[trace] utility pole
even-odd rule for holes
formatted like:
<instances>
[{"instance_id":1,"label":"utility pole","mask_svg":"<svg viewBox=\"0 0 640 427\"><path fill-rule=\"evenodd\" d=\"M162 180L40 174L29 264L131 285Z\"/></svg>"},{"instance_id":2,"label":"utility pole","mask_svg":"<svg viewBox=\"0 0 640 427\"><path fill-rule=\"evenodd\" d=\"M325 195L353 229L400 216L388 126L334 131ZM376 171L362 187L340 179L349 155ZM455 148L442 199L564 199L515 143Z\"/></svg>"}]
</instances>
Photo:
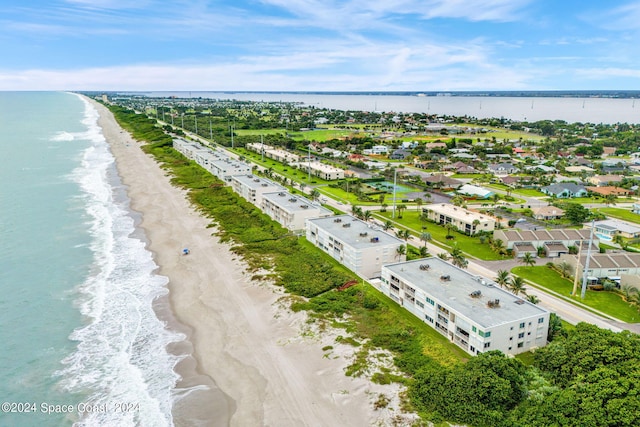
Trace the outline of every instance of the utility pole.
<instances>
[{"instance_id":1,"label":"utility pole","mask_svg":"<svg viewBox=\"0 0 640 427\"><path fill-rule=\"evenodd\" d=\"M262 158L262 162L264 162L264 146L263 135L261 135L261 148Z\"/></svg>"},{"instance_id":2,"label":"utility pole","mask_svg":"<svg viewBox=\"0 0 640 427\"><path fill-rule=\"evenodd\" d=\"M590 237L589 242L585 264L585 268L583 272L583 277L581 293L581 299L585 298L587 283L587 276L589 268L591 252L592 248L593 237L595 226L595 220L592 220Z\"/></svg>"},{"instance_id":3,"label":"utility pole","mask_svg":"<svg viewBox=\"0 0 640 427\"><path fill-rule=\"evenodd\" d=\"M571 294L573 296L575 296L577 291L578 277L578 273L580 265L581 259L582 246L582 242L580 242L579 246L575 271L573 288Z\"/></svg>"},{"instance_id":4,"label":"utility pole","mask_svg":"<svg viewBox=\"0 0 640 427\"><path fill-rule=\"evenodd\" d=\"M308 149L308 179L310 185L311 183L311 156L310 151L311 145L309 142Z\"/></svg>"},{"instance_id":5,"label":"utility pole","mask_svg":"<svg viewBox=\"0 0 640 427\"><path fill-rule=\"evenodd\" d=\"M197 117L197 113L195 114L194 115L195 131L196 135L198 135L198 128Z\"/></svg>"},{"instance_id":6,"label":"utility pole","mask_svg":"<svg viewBox=\"0 0 640 427\"><path fill-rule=\"evenodd\" d=\"M211 117L209 117L210 139L212 141L213 141L212 130L212 124Z\"/></svg>"},{"instance_id":7,"label":"utility pole","mask_svg":"<svg viewBox=\"0 0 640 427\"><path fill-rule=\"evenodd\" d=\"M396 218L395 217L396 205L396 193L397 173L397 168L395 168L394 171L394 178L393 197L393 202L392 219Z\"/></svg>"}]
</instances>

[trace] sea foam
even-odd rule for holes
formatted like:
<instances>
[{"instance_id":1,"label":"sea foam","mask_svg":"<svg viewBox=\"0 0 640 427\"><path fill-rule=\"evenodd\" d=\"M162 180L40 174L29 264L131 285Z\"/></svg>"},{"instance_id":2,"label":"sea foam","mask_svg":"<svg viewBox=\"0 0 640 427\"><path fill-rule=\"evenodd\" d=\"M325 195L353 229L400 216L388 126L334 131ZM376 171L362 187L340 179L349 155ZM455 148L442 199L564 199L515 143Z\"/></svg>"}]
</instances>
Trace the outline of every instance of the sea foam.
<instances>
[{"instance_id":1,"label":"sea foam","mask_svg":"<svg viewBox=\"0 0 640 427\"><path fill-rule=\"evenodd\" d=\"M71 392L86 396L84 403L107 409L104 411L77 414L77 426L172 426L172 390L179 378L173 369L180 358L168 353L166 348L169 343L184 339L183 335L169 331L157 317L153 309L153 300L167 293L167 278L156 274L157 266L142 240L134 237L135 223L128 206L127 198L116 196L119 183L115 184L114 159L97 123L98 113L85 99L85 116L83 122L87 127L86 131L76 135L67 133L59 140L86 139L92 143L83 154L81 165L74 171L73 178L84 191L84 203L91 230L93 259L93 270L78 290L78 306L86 320L85 325L72 333L69 338L77 343L77 350L63 361L64 368L60 373L62 387Z\"/></svg>"}]
</instances>

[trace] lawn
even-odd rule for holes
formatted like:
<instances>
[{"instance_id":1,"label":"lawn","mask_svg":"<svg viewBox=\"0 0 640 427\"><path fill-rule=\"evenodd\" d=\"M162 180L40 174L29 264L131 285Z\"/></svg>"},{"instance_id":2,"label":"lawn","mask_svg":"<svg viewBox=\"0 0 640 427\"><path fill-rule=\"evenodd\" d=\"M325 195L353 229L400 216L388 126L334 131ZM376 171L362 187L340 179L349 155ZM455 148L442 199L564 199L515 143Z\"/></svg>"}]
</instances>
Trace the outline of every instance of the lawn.
<instances>
[{"instance_id":1,"label":"lawn","mask_svg":"<svg viewBox=\"0 0 640 427\"><path fill-rule=\"evenodd\" d=\"M499 190L507 192L508 190L512 194L520 195L526 197L547 197L546 195L538 190L534 189L528 189L522 188L514 189L503 184L486 184L485 187Z\"/></svg>"},{"instance_id":2,"label":"lawn","mask_svg":"<svg viewBox=\"0 0 640 427\"><path fill-rule=\"evenodd\" d=\"M561 277L559 273L545 266L535 266L533 267L516 267L511 270L513 274L518 275L544 289L548 289L561 295L567 300L580 303L626 322L633 323L640 322L640 312L637 307L632 306L623 300L620 295L614 292L587 290L583 301L580 297L580 283L578 283L577 296L570 296L573 286L573 281Z\"/></svg>"},{"instance_id":3,"label":"lawn","mask_svg":"<svg viewBox=\"0 0 640 427\"><path fill-rule=\"evenodd\" d=\"M446 228L433 222L421 221L420 216L420 212L413 208L405 210L401 219L397 210L395 218L391 219L392 213L391 207L385 212L377 212L373 215L384 221L391 220L412 231L412 234L419 237L424 227L426 227L425 231L431 234L433 242L447 249L452 249L455 245L465 253L474 258L485 260L497 260L506 259L495 252L491 249L488 243L481 244L479 238L467 236L458 232L451 232L455 238L450 240L446 239L447 232Z\"/></svg>"},{"instance_id":4,"label":"lawn","mask_svg":"<svg viewBox=\"0 0 640 427\"><path fill-rule=\"evenodd\" d=\"M636 223L640 223L640 215L634 213L627 209L606 207L608 208L598 208L597 211L601 213L611 217Z\"/></svg>"},{"instance_id":5,"label":"lawn","mask_svg":"<svg viewBox=\"0 0 640 427\"><path fill-rule=\"evenodd\" d=\"M308 173L283 164L277 161L265 157L263 162L261 154L257 153L241 148L237 149L231 150L244 157L248 160L256 164L267 168L271 168L274 172L284 176L296 182L303 183L306 185L317 185L328 184L331 182L315 176L311 175L311 182L309 182Z\"/></svg>"},{"instance_id":6,"label":"lawn","mask_svg":"<svg viewBox=\"0 0 640 427\"><path fill-rule=\"evenodd\" d=\"M327 185L324 185L316 187L319 192L337 200L349 206L349 213L351 209L350 206L353 205L378 205L379 203L376 196L373 197L375 201L371 202L366 202L358 200L357 196L351 192L348 193L340 188L331 187Z\"/></svg>"}]
</instances>

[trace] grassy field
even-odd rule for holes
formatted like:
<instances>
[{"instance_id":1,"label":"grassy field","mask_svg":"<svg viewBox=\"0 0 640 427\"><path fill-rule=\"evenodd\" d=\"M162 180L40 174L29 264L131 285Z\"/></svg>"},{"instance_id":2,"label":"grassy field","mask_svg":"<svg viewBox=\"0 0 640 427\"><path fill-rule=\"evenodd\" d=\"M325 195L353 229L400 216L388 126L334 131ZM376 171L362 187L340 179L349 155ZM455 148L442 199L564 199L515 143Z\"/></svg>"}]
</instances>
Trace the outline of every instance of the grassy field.
<instances>
[{"instance_id":1,"label":"grassy field","mask_svg":"<svg viewBox=\"0 0 640 427\"><path fill-rule=\"evenodd\" d=\"M597 211L610 217L619 219L635 223L640 223L640 215L633 213L630 209L614 208L608 207L606 208L598 208Z\"/></svg>"},{"instance_id":2,"label":"grassy field","mask_svg":"<svg viewBox=\"0 0 640 427\"><path fill-rule=\"evenodd\" d=\"M518 189L514 189L507 186L503 184L489 184L485 185L482 185L486 187L503 191L511 191L511 195L518 195L526 197L547 197L545 194L535 189L524 189L522 188Z\"/></svg>"},{"instance_id":3,"label":"grassy field","mask_svg":"<svg viewBox=\"0 0 640 427\"><path fill-rule=\"evenodd\" d=\"M637 307L632 306L623 300L620 295L614 292L587 290L584 301L580 297L580 282L578 286L577 296L570 296L573 286L573 281L561 277L559 273L545 266L535 266L533 267L516 267L511 270L513 274L518 275L544 289L548 289L562 295L569 300L582 303L587 306L595 309L626 322L633 323L640 322L640 313Z\"/></svg>"},{"instance_id":4,"label":"grassy field","mask_svg":"<svg viewBox=\"0 0 640 427\"><path fill-rule=\"evenodd\" d=\"M425 231L431 234L433 242L444 248L443 251L452 249L455 245L465 253L472 257L484 260L497 260L506 259L495 252L491 249L488 243L481 244L479 238L467 236L457 232L451 232L456 238L449 240L446 239L447 231L443 226L430 222L420 221L420 212L413 208L403 212L403 218L398 218L398 211L396 211L396 217L392 220L411 231L413 235L419 237L423 229L422 227L426 227ZM392 209L388 208L386 212L377 212L373 214L384 222L391 219L392 213Z\"/></svg>"}]
</instances>

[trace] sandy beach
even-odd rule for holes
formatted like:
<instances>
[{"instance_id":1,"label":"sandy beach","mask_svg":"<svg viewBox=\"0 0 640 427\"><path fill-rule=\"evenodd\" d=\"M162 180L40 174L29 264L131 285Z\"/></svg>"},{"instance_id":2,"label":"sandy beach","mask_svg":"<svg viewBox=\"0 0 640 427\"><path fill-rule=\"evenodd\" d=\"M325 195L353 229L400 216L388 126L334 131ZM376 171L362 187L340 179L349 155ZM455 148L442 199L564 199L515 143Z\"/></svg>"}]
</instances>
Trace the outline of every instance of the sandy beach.
<instances>
[{"instance_id":1,"label":"sandy beach","mask_svg":"<svg viewBox=\"0 0 640 427\"><path fill-rule=\"evenodd\" d=\"M176 426L355 426L390 425L399 422L398 385L376 385L365 378L345 377L344 370L355 350L348 345L335 343L335 332L317 333L306 323L306 313L293 313L280 300L284 294L272 285L252 281L242 262L212 235L208 220L194 210L183 191L171 185L169 176L115 121L111 113L103 105L93 102L100 114L99 123L116 159L118 172L127 187L132 209L142 214L141 224L161 273L169 278L169 295L166 301L158 301L156 310L169 327L183 331L188 339L171 347L171 351L188 356L175 369L183 378L176 388L176 396L185 396L174 405L173 415ZM381 393L392 401L386 408L375 409L374 404ZM184 247L190 248L190 255L181 255ZM322 350L326 345L334 348Z\"/></svg>"}]
</instances>

